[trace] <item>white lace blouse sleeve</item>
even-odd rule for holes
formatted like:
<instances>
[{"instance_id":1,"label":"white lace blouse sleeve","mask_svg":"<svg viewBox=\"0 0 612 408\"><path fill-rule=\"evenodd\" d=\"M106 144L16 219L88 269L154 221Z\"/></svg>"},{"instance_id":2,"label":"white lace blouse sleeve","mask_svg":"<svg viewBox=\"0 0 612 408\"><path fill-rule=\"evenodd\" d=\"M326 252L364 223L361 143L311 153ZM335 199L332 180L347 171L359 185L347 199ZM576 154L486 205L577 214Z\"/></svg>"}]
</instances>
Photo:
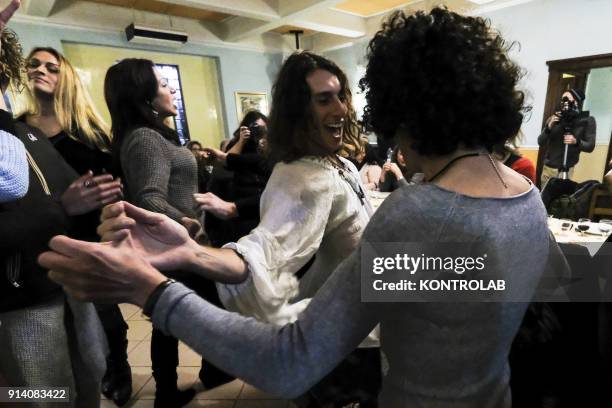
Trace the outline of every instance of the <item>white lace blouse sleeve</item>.
<instances>
[{"instance_id":1,"label":"white lace blouse sleeve","mask_svg":"<svg viewBox=\"0 0 612 408\"><path fill-rule=\"evenodd\" d=\"M329 218L334 195L333 182L328 172L323 168L307 162L299 161L288 164L281 163L276 165L261 199L260 206L260 223L252 232L235 243L228 244L224 247L234 249L245 259L249 269L249 278L239 285L217 284L219 295L226 308L262 321L282 325L296 320L298 315L307 305L310 299L304 299L294 303L290 301L298 294L298 281L295 275L313 256L318 250L325 233Z\"/></svg>"}]
</instances>

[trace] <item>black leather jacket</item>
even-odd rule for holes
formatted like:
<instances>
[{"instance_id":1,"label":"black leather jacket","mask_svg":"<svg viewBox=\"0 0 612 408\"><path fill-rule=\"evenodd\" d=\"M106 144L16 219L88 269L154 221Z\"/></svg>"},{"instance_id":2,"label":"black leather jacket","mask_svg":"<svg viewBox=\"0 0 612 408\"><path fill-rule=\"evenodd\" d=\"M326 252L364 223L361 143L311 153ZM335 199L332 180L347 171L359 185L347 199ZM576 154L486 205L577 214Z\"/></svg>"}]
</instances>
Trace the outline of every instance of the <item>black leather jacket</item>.
<instances>
[{"instance_id":1,"label":"black leather jacket","mask_svg":"<svg viewBox=\"0 0 612 408\"><path fill-rule=\"evenodd\" d=\"M70 218L65 212L60 201L61 195L77 176L76 172L67 164L42 132L23 123L14 121L8 112L0 110L0 128L18 137L24 144L29 155L29 188L27 194L19 200L0 205L0 311L14 310L41 302L58 293L62 290L47 278L47 271L38 265L37 258L43 251L47 250L49 239L58 234L66 234L71 224Z\"/></svg>"}]
</instances>

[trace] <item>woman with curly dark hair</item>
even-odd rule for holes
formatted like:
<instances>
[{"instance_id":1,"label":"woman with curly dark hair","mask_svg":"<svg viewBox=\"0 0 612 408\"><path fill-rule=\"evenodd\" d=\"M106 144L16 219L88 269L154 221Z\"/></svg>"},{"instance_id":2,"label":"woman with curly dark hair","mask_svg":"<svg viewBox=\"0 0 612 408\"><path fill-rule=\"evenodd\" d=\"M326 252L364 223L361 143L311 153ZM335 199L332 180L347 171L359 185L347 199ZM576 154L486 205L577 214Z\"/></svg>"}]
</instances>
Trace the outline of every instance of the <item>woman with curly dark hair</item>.
<instances>
[{"instance_id":1,"label":"woman with curly dark hair","mask_svg":"<svg viewBox=\"0 0 612 408\"><path fill-rule=\"evenodd\" d=\"M127 275L139 283L129 285L127 300L145 307L151 313L154 325L180 338L216 364L264 390L281 395L297 395L330 370L368 334L376 324L381 323L381 346L389 365L379 400L380 407L511 407L507 356L528 304L515 302L531 298L546 267L554 260L562 260L558 247L549 237L546 212L534 185L490 156L491 148L516 134L523 120L523 95L516 90L521 70L507 58L508 45L483 19L463 16L438 7L427 13L394 13L369 44L367 72L360 85L366 90L367 106L364 119L367 126L378 134L396 135L405 158L420 166L426 182L397 190L384 202L370 222L356 251L338 267L295 322L280 329L214 308L181 285L170 283L152 266L135 258L131 246L121 249L95 248L122 267L99 266L98 274ZM466 292L449 290L440 293L436 302L413 302L425 299L410 291L387 291L386 303L367 302L375 278L388 282L394 266L386 266L386 274L374 275L368 248L384 242L398 242L411 258L420 257L427 243L439 252L448 243L467 243L486 259L478 276L505 283L506 290L470 293L472 302L458 302ZM86 298L109 297L115 294L86 289L73 275L87 273L87 268L74 266L60 254L48 254L44 264L62 269L52 275ZM91 245L60 238L55 241L66 255L78 248L84 258ZM163 252L165 260L186 260L179 249L192 246L183 232L181 243ZM179 239L168 219L155 225L165 238ZM394 277L407 278L410 274L405 269ZM131 237L138 237L138 229L130 229ZM465 271L461 279L477 276ZM419 243L418 251L407 244ZM456 278L459 269L448 272Z\"/></svg>"}]
</instances>

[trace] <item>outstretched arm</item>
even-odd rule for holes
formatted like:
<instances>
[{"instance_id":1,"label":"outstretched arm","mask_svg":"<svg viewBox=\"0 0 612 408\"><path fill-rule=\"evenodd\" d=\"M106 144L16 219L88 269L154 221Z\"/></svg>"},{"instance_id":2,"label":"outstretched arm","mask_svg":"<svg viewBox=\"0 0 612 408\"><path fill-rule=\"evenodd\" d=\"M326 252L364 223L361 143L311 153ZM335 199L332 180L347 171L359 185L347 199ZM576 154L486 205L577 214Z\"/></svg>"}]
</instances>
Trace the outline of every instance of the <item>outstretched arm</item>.
<instances>
[{"instance_id":1,"label":"outstretched arm","mask_svg":"<svg viewBox=\"0 0 612 408\"><path fill-rule=\"evenodd\" d=\"M355 253L336 270L300 316L296 322L280 327L268 324L217 308L182 286L175 285L162 295L153 312L153 322L156 327L182 340L212 363L263 390L287 398L299 396L330 371L368 335L378 322L376 310L379 305L360 303L360 269L359 256Z\"/></svg>"},{"instance_id":2,"label":"outstretched arm","mask_svg":"<svg viewBox=\"0 0 612 408\"><path fill-rule=\"evenodd\" d=\"M153 322L156 327L182 340L212 363L262 389L275 394L288 397L299 395L327 373L360 343L378 322L376 304L360 302L360 257L358 251L340 265L295 323L279 327L216 308L179 283L171 284L162 294L153 311ZM68 293L81 300L108 301L105 293L115 293L114 302L131 302L142 307L157 285L166 279L143 259L134 256L126 247L76 241L65 237L55 237L50 244L53 251L40 256L40 263L51 270L50 277L62 285Z\"/></svg>"},{"instance_id":3,"label":"outstretched arm","mask_svg":"<svg viewBox=\"0 0 612 408\"><path fill-rule=\"evenodd\" d=\"M119 245L127 245L134 253L143 257L155 267L163 271L174 270L188 270L206 277L212 280L225 283L239 283L245 280L247 276L247 269L243 260L232 249L220 249L201 246L192 239L185 228L165 215L145 210L125 202L118 202L104 208L101 218L102 223L98 228L98 234L102 237L102 241L112 241Z\"/></svg>"}]
</instances>

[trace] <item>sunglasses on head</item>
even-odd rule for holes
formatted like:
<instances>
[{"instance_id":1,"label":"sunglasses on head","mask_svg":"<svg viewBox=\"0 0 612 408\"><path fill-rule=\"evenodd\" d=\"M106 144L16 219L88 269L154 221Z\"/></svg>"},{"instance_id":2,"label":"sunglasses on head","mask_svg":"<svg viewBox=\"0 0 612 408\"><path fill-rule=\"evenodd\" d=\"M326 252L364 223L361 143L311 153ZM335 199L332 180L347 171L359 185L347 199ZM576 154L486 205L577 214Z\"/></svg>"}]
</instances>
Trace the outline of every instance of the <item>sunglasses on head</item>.
<instances>
[{"instance_id":1,"label":"sunglasses on head","mask_svg":"<svg viewBox=\"0 0 612 408\"><path fill-rule=\"evenodd\" d=\"M26 68L31 69L35 69L39 67L44 64L48 72L55 74L59 73L60 69L59 65L51 62L46 62L44 63L36 58L32 58L26 63Z\"/></svg>"}]
</instances>

